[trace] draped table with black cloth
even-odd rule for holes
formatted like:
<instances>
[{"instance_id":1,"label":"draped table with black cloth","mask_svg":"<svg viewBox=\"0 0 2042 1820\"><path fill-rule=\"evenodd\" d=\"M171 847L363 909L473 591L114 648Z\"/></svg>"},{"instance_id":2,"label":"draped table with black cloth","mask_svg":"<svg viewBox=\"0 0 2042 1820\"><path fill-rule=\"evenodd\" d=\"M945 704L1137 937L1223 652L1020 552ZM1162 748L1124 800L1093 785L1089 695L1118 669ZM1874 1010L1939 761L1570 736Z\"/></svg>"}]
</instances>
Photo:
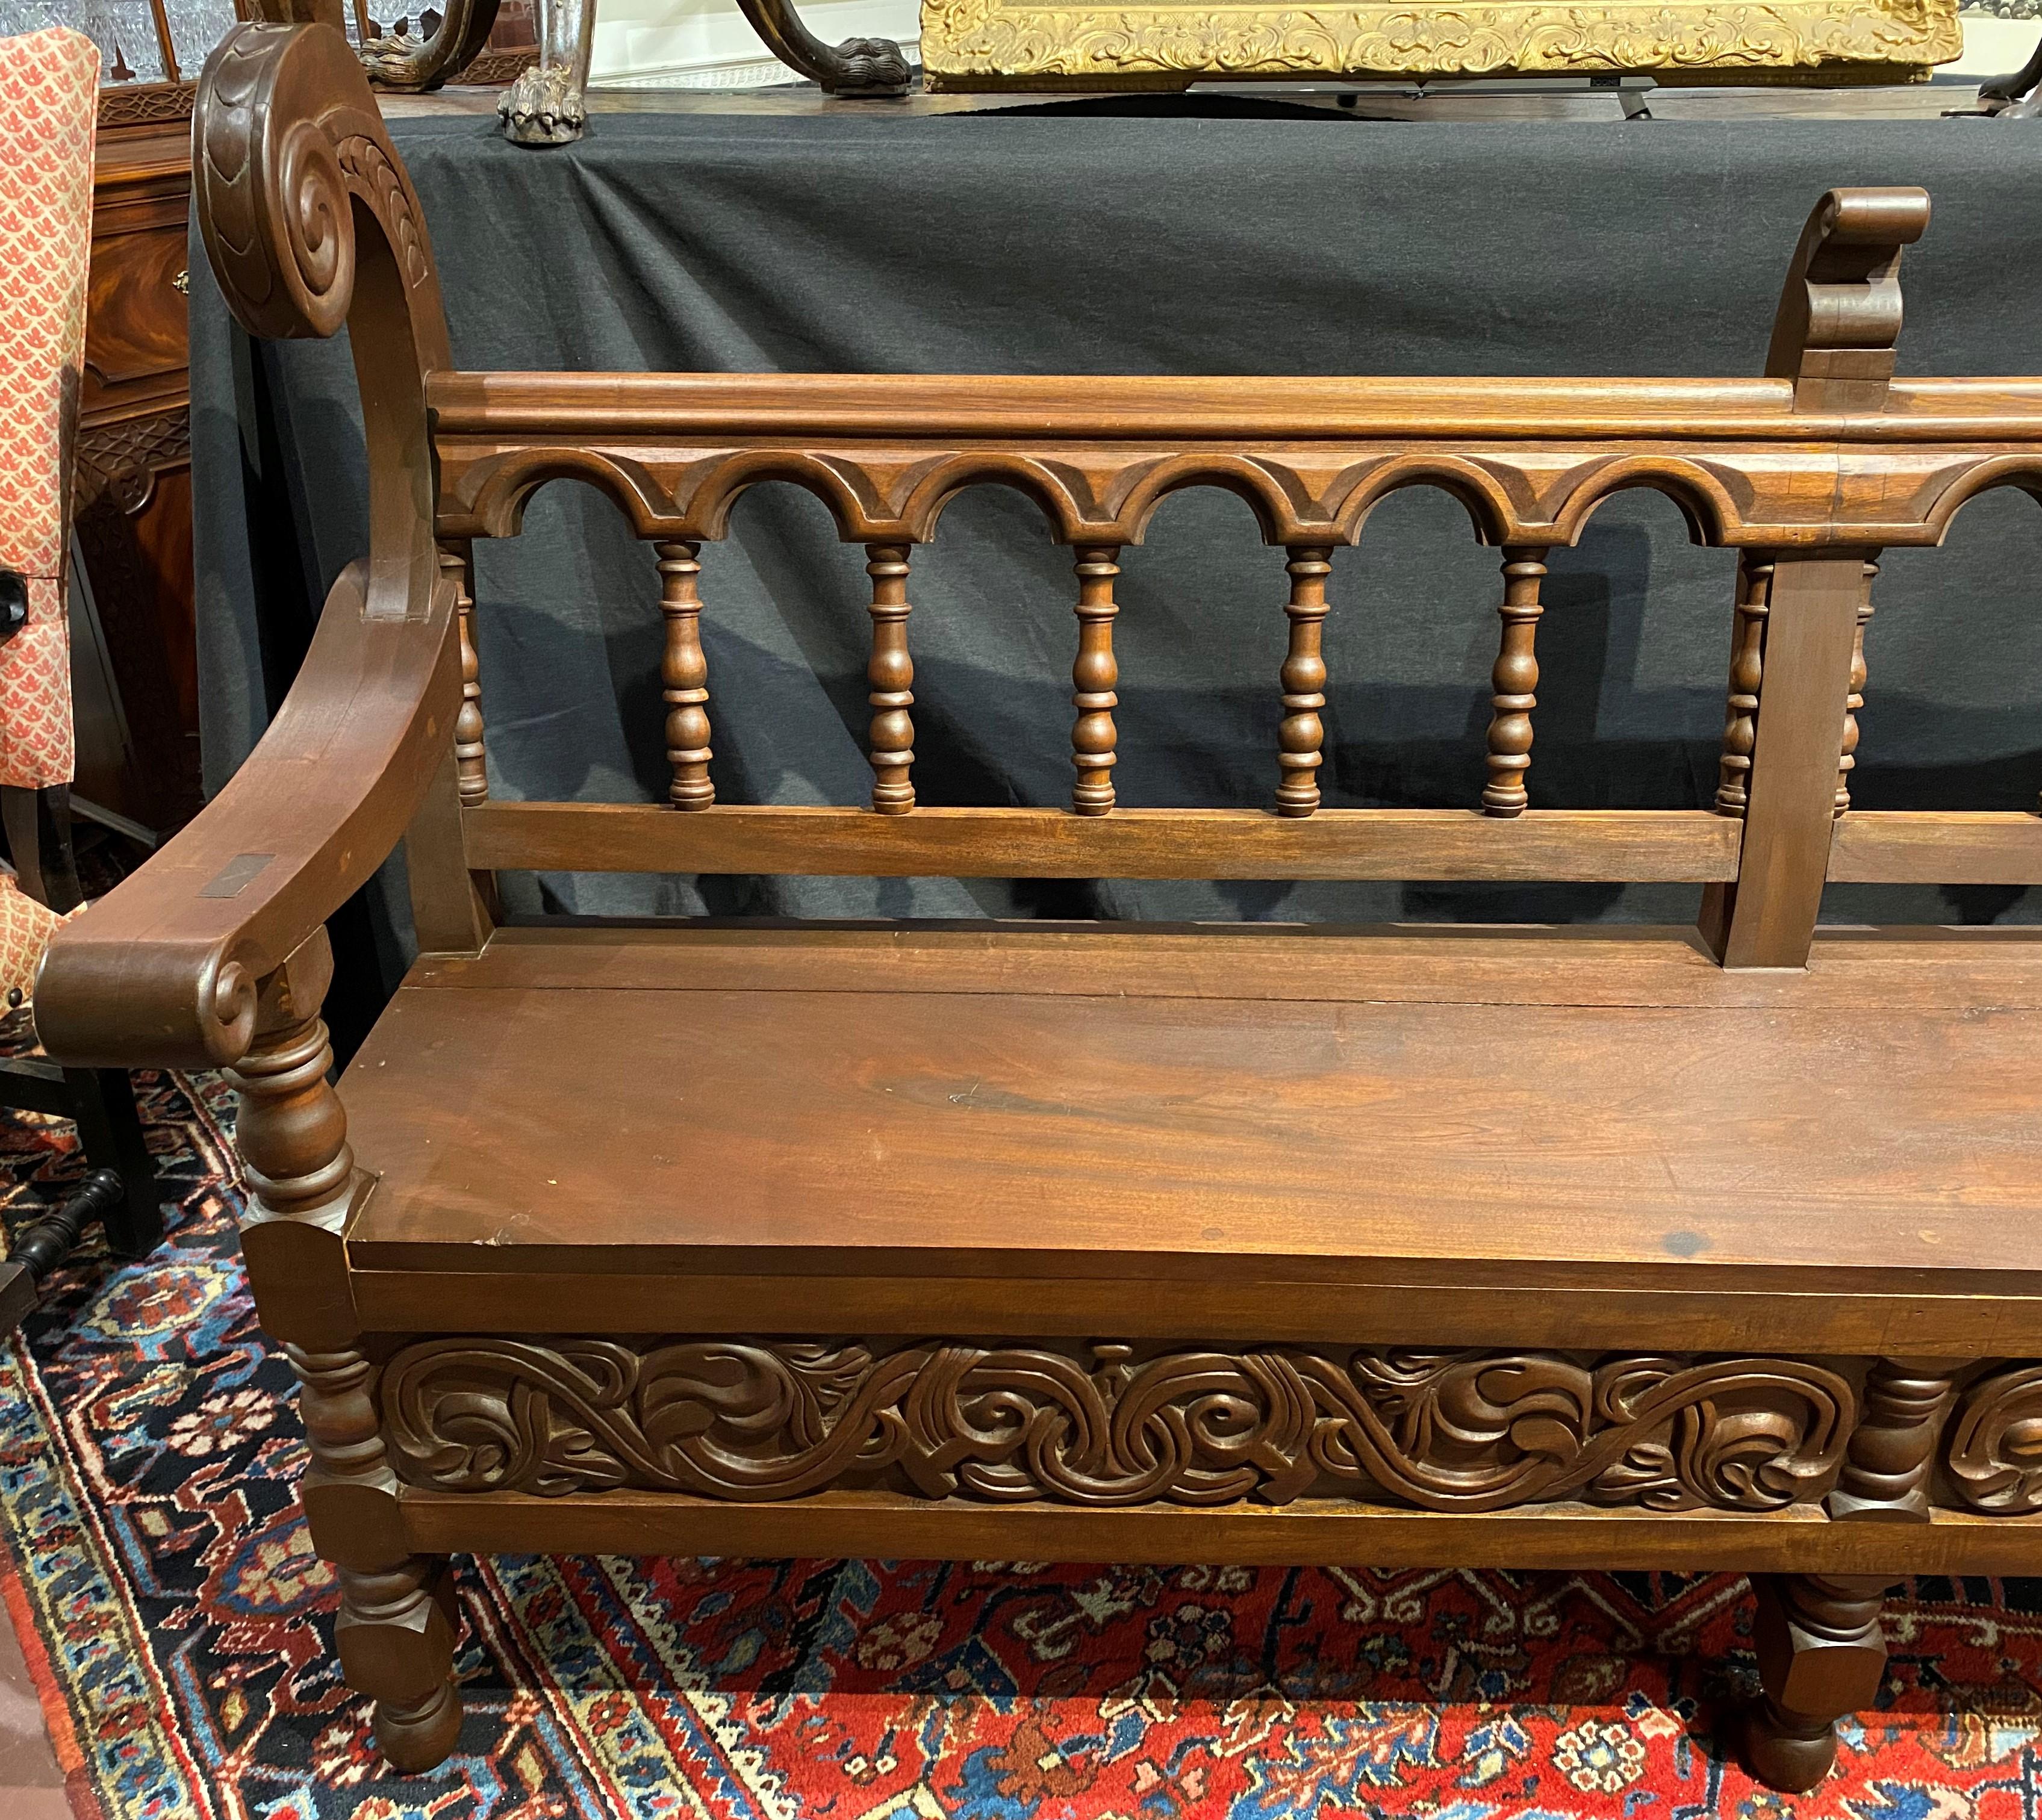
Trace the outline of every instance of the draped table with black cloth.
<instances>
[{"instance_id":1,"label":"draped table with black cloth","mask_svg":"<svg viewBox=\"0 0 2042 1820\"><path fill-rule=\"evenodd\" d=\"M2042 141L2004 123L1879 120L1409 124L1352 120L897 114L599 114L579 146L540 154L506 145L491 117L398 118L392 131L421 195L443 280L455 361L465 368L922 373L1699 376L1758 373L1781 278L1807 210L1831 185L1919 183L1934 197L1931 228L1904 261L1903 375L2042 373ZM211 790L232 772L281 698L327 587L365 544L365 478L345 342L251 345L231 326L194 244L191 360L205 763ZM1694 808L1712 800L1724 711L1734 556L1692 546L1671 500L1636 491L1605 503L1574 549L1551 553L1530 792L1534 806ZM522 538L476 545L475 589L491 793L507 798L662 800L667 787L655 555L594 490L561 483L532 502ZM2042 782L2042 514L2004 491L1967 507L1943 552L1889 552L1876 586L1855 798L1864 808L2034 808ZM1458 502L1426 488L1393 495L1335 561L1328 627L1327 806L1474 805L1479 798L1501 582ZM1173 496L1122 564L1118 790L1127 805L1264 805L1274 790L1286 576L1239 499L1206 488ZM990 486L958 498L913 563L916 785L923 803L1057 805L1068 801L1076 579L1032 502ZM867 579L819 499L774 484L741 499L725 541L704 546L702 587L719 801L852 804L866 797ZM1688 920L1696 887L508 877L510 912L1328 920ZM395 986L409 942L402 882L389 869L337 926L342 977L328 1005L344 1050ZM1980 921L2032 915L2019 890L1831 889L1827 919Z\"/></svg>"}]
</instances>

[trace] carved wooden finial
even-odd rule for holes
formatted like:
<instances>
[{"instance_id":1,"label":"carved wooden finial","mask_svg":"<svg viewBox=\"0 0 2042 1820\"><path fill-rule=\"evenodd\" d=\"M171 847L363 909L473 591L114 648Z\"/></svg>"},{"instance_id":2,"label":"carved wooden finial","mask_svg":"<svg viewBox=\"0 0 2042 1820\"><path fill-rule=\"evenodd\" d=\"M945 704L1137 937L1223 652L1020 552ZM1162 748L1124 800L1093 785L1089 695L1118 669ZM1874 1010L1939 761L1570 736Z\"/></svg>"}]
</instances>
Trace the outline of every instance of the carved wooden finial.
<instances>
[{"instance_id":1,"label":"carved wooden finial","mask_svg":"<svg viewBox=\"0 0 2042 1820\"><path fill-rule=\"evenodd\" d=\"M1499 610L1502 621L1501 648L1492 675L1493 715L1488 732L1488 782L1481 796L1485 811L1493 816L1516 816L1528 805L1525 782L1534 736L1532 717L1539 672L1535 651L1535 628L1543 610L1539 600L1540 584L1546 573L1543 549L1509 548L1505 552L1505 595Z\"/></svg>"},{"instance_id":2,"label":"carved wooden finial","mask_svg":"<svg viewBox=\"0 0 2042 1820\"><path fill-rule=\"evenodd\" d=\"M1929 199L1926 191L1914 187L1833 189L1818 203L1805 226L1782 292L1765 368L1766 376L1792 379L1795 411L1878 408L1895 367L1894 350L1903 318L1898 272L1902 249L1921 236L1929 223Z\"/></svg>"},{"instance_id":3,"label":"carved wooden finial","mask_svg":"<svg viewBox=\"0 0 2042 1820\"><path fill-rule=\"evenodd\" d=\"M677 809L697 811L713 805L715 793L708 768L711 758L706 662L699 636L698 543L675 540L656 543L667 633L661 667L663 697L669 709L665 727L667 755L673 774L668 797Z\"/></svg>"},{"instance_id":4,"label":"carved wooden finial","mask_svg":"<svg viewBox=\"0 0 2042 1820\"><path fill-rule=\"evenodd\" d=\"M1289 648L1281 673L1284 714L1279 730L1280 782L1276 792L1277 813L1291 818L1310 816L1321 802L1316 774L1322 762L1324 691L1328 673L1322 654L1322 625L1328 610L1325 591L1331 565L1329 546L1306 546L1291 549L1287 565L1291 593L1285 610L1290 619Z\"/></svg>"},{"instance_id":5,"label":"carved wooden finial","mask_svg":"<svg viewBox=\"0 0 2042 1820\"><path fill-rule=\"evenodd\" d=\"M1740 560L1732 656L1730 668L1726 719L1715 805L1719 814L1742 818L1749 803L1749 785L1763 675L1765 633L1769 611L1769 589L1775 565L1764 552L1746 552Z\"/></svg>"},{"instance_id":6,"label":"carved wooden finial","mask_svg":"<svg viewBox=\"0 0 2042 1820\"><path fill-rule=\"evenodd\" d=\"M1080 583L1080 597L1075 610L1080 623L1080 647L1073 667L1073 704L1080 712L1073 729L1073 764L1078 774L1073 795L1073 809L1079 814L1103 815L1113 808L1115 798L1111 774L1118 736L1111 710L1119 704L1115 690L1119 674L1112 644L1112 623L1119 611L1112 594L1119 571L1116 546L1080 548L1075 569Z\"/></svg>"},{"instance_id":7,"label":"carved wooden finial","mask_svg":"<svg viewBox=\"0 0 2042 1820\"><path fill-rule=\"evenodd\" d=\"M872 581L872 644L867 675L874 717L869 728L870 762L875 774L871 805L877 813L905 813L914 808L915 793L912 779L913 726L912 719L913 666L907 644L906 624L911 609L905 591L910 565L908 545L868 545L867 572Z\"/></svg>"}]
</instances>

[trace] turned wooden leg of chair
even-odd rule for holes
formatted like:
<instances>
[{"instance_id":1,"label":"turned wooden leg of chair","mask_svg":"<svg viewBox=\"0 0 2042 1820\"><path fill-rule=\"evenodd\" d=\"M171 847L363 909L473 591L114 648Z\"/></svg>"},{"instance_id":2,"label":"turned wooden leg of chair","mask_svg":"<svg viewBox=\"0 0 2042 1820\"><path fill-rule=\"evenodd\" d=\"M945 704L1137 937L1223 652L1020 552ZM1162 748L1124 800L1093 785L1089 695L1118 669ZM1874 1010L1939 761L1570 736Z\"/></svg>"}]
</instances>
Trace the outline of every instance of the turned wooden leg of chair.
<instances>
[{"instance_id":1,"label":"turned wooden leg of chair","mask_svg":"<svg viewBox=\"0 0 2042 1820\"><path fill-rule=\"evenodd\" d=\"M1836 1754L1835 1720L1875 1704L1887 1656L1878 1619L1887 1582L1882 1579L1782 1574L1754 1577L1758 1607L1756 1638L1763 1693L1749 1713L1745 1736L1750 1768L1757 1778L1775 1789L1797 1794L1814 1788L1830 1772Z\"/></svg>"},{"instance_id":2,"label":"turned wooden leg of chair","mask_svg":"<svg viewBox=\"0 0 2042 1820\"><path fill-rule=\"evenodd\" d=\"M118 1176L120 1190L118 1198L101 1216L109 1248L118 1257L138 1259L151 1252L162 1239L161 1187L140 1121L132 1080L124 1069L64 1069L63 1080L71 1097L71 1111L87 1161ZM0 1086L0 1104L6 1103L4 1086Z\"/></svg>"},{"instance_id":3,"label":"turned wooden leg of chair","mask_svg":"<svg viewBox=\"0 0 2042 1820\"><path fill-rule=\"evenodd\" d=\"M458 1625L453 1595L450 1562L445 1557L410 1556L379 1573L346 1570L341 1572L342 1607L336 1629L337 1644L347 1683L374 1700L374 1731L378 1746L394 1768L415 1774L442 1762L455 1746L462 1720L461 1706L452 1680L453 1653Z\"/></svg>"}]
</instances>

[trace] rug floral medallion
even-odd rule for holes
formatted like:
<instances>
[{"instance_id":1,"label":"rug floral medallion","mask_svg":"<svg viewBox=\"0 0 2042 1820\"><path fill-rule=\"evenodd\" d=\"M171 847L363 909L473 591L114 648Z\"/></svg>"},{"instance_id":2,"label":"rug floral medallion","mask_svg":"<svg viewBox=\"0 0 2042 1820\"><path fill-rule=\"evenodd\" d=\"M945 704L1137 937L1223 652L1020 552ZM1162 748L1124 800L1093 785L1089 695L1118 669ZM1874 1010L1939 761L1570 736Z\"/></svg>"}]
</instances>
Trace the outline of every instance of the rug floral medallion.
<instances>
[{"instance_id":1,"label":"rug floral medallion","mask_svg":"<svg viewBox=\"0 0 2042 1820\"><path fill-rule=\"evenodd\" d=\"M1922 1581L1888 1608L1891 1661L1879 1711L1845 1727L1837 1776L1796 1801L1758 1788L1726 1752L1729 1711L1753 1680L1749 1602L1741 1577L861 1562L499 1558L461 1564L465 1724L455 1757L430 1777L393 1776L372 1749L365 1705L339 1681L331 1649L333 1575L312 1553L292 1489L305 1460L289 1372L256 1325L235 1240L239 1197L217 1084L144 1075L144 1115L176 1205L166 1244L146 1263L117 1267L89 1244L0 1359L0 1520L10 1560L0 1585L29 1656L78 1814L109 1820L666 1820L666 1816L832 1820L1297 1820L1347 1814L1477 1820L1587 1815L1621 1820L2042 1820L2042 1582ZM15 1115L0 1119L0 1172L15 1225L55 1200L81 1171L67 1124Z\"/></svg>"}]
</instances>

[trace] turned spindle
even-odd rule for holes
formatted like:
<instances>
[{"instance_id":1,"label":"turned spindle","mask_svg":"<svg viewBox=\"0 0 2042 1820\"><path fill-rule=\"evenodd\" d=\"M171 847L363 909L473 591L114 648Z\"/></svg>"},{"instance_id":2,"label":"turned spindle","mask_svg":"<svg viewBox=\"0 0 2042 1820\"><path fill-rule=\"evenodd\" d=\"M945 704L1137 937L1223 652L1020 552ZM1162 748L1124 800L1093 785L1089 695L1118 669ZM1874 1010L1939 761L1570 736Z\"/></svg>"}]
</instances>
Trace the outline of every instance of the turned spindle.
<instances>
[{"instance_id":1,"label":"turned spindle","mask_svg":"<svg viewBox=\"0 0 2042 1820\"><path fill-rule=\"evenodd\" d=\"M1727 708L1715 809L1721 814L1741 819L1746 814L1764 666L1764 646L1774 564L1762 556L1747 554L1741 559Z\"/></svg>"},{"instance_id":2,"label":"turned spindle","mask_svg":"<svg viewBox=\"0 0 2042 1820\"><path fill-rule=\"evenodd\" d=\"M345 1226L358 1187L344 1107L329 1077L334 1059L320 1009L332 969L330 942L323 926L254 988L254 1039L224 1078L238 1095L235 1141L250 1193L241 1223L242 1251L270 1335L279 1341L300 1384L300 1410L310 1461L300 1489L315 1548L340 1567L341 1608L335 1621L336 1644L348 1684L373 1697L376 1739L395 1768L420 1772L444 1759L457 1742L462 1713L451 1675L457 1621L443 1557L411 1554L407 1548L380 1417L377 1365L361 1348L343 1253Z\"/></svg>"},{"instance_id":3,"label":"turned spindle","mask_svg":"<svg viewBox=\"0 0 2042 1820\"><path fill-rule=\"evenodd\" d=\"M458 797L463 806L476 806L488 801L484 718L481 712L478 660L475 642L471 575L472 550L466 542L449 541L439 545L438 561L442 575L451 579L455 587L462 698L453 728Z\"/></svg>"},{"instance_id":4,"label":"turned spindle","mask_svg":"<svg viewBox=\"0 0 2042 1820\"><path fill-rule=\"evenodd\" d=\"M1288 652L1280 673L1283 716L1279 732L1280 779L1276 792L1276 812L1291 818L1310 816L1321 800L1316 778L1322 762L1324 691L1329 673L1322 656L1322 625L1329 609L1325 596L1331 564L1329 546L1306 546L1291 549L1287 567L1291 588L1286 610L1290 622Z\"/></svg>"},{"instance_id":5,"label":"turned spindle","mask_svg":"<svg viewBox=\"0 0 2042 1820\"><path fill-rule=\"evenodd\" d=\"M676 540L655 544L661 583L661 607L666 629L661 669L663 698L668 707L665 725L667 756L673 774L668 796L675 808L693 811L712 806L715 794L708 770L711 757L706 662L700 640L698 542Z\"/></svg>"},{"instance_id":6,"label":"turned spindle","mask_svg":"<svg viewBox=\"0 0 2042 1820\"><path fill-rule=\"evenodd\" d=\"M1515 816L1525 810L1528 800L1525 786L1533 740L1532 709L1535 706L1539 669L1535 652L1535 629L1543 611L1539 591L1546 571L1543 549L1507 548L1502 571L1505 581L1505 598L1499 609L1502 625L1500 651L1492 675L1493 714L1488 732L1488 780L1481 797L1485 811L1493 816Z\"/></svg>"},{"instance_id":7,"label":"turned spindle","mask_svg":"<svg viewBox=\"0 0 2042 1820\"><path fill-rule=\"evenodd\" d=\"M1862 1413L1851 1437L1836 1488L1829 1495L1826 1506L1831 1518L1925 1523L1930 1521L1929 1488L1939 1440L1956 1395L1951 1359L1882 1357L1872 1362L1862 1392Z\"/></svg>"},{"instance_id":8,"label":"turned spindle","mask_svg":"<svg viewBox=\"0 0 2042 1820\"><path fill-rule=\"evenodd\" d=\"M1864 564L1864 591L1858 606L1834 812L1839 818L1850 809L1849 774L1855 767L1855 754L1860 735L1857 715L1864 705L1864 692L1868 675L1865 656L1866 625L1872 615L1872 590L1879 565L1869 560Z\"/></svg>"},{"instance_id":9,"label":"turned spindle","mask_svg":"<svg viewBox=\"0 0 2042 1820\"><path fill-rule=\"evenodd\" d=\"M907 813L916 804L912 775L914 731L911 713L914 670L907 642L906 623L911 610L906 595L910 553L907 545L871 545L866 547L873 594L869 610L872 622L871 653L866 673L874 717L869 727L870 762L875 774L870 804L876 813Z\"/></svg>"},{"instance_id":10,"label":"turned spindle","mask_svg":"<svg viewBox=\"0 0 2042 1820\"><path fill-rule=\"evenodd\" d=\"M1119 704L1115 690L1119 673L1112 644L1112 623L1119 610L1113 598L1114 579L1119 574L1116 546L1080 549L1075 566L1081 587L1076 612L1080 623L1079 651L1073 667L1073 705L1080 711L1073 731L1073 764L1077 774L1071 806L1079 814L1102 815L1111 810L1115 799L1111 774L1118 737L1111 710Z\"/></svg>"}]
</instances>

